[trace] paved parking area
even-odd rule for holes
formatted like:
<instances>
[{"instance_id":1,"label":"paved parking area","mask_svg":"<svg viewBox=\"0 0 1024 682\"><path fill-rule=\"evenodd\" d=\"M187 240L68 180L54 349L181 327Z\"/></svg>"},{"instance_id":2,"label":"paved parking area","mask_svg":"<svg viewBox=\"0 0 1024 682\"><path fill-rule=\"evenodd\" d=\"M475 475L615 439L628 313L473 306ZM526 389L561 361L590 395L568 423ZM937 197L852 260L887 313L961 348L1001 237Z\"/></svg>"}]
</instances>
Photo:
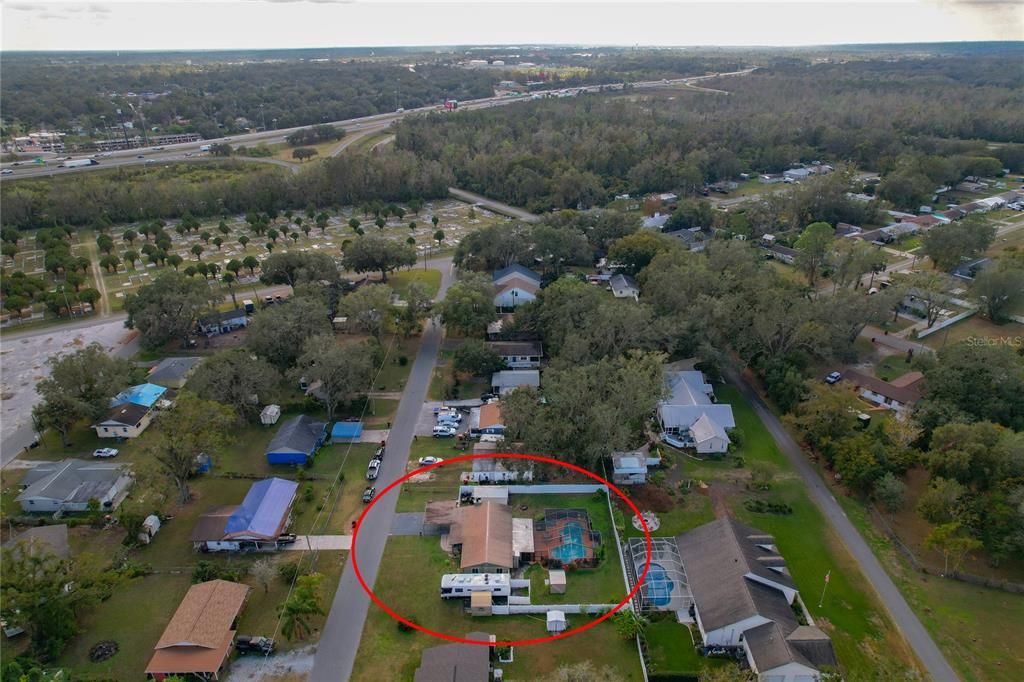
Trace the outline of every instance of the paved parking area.
<instances>
[{"instance_id":1,"label":"paved parking area","mask_svg":"<svg viewBox=\"0 0 1024 682\"><path fill-rule=\"evenodd\" d=\"M417 535L422 535L424 513L420 512L407 512L403 513L396 513L393 519L390 535L406 536Z\"/></svg>"},{"instance_id":2,"label":"paved parking area","mask_svg":"<svg viewBox=\"0 0 1024 682\"><path fill-rule=\"evenodd\" d=\"M418 419L415 431L416 436L431 436L432 430L436 423L434 410L442 406L441 401L428 401L423 403Z\"/></svg>"}]
</instances>

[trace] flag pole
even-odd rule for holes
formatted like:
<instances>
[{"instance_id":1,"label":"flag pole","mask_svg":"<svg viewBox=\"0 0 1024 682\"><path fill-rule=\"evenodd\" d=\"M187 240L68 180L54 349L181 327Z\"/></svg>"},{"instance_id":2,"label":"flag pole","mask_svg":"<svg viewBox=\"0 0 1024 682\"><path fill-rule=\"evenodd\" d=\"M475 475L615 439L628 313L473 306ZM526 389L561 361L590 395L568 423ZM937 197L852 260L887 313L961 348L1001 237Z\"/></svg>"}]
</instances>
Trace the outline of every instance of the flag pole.
<instances>
[{"instance_id":1,"label":"flag pole","mask_svg":"<svg viewBox=\"0 0 1024 682\"><path fill-rule=\"evenodd\" d=\"M818 605L819 609L822 608L824 598L828 585L830 581L830 569L826 574L824 581L824 585L819 603Z\"/></svg>"}]
</instances>

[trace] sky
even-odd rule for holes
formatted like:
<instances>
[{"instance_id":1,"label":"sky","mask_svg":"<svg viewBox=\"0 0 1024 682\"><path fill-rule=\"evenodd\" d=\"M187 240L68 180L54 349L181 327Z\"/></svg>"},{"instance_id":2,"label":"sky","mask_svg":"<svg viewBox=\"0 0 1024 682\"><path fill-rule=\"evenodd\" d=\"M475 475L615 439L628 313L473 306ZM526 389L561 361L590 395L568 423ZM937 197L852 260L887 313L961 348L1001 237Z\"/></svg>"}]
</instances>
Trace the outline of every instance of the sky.
<instances>
[{"instance_id":1,"label":"sky","mask_svg":"<svg viewBox=\"0 0 1024 682\"><path fill-rule=\"evenodd\" d=\"M799 0L781 3L770 0L738 0L655 2L511 2L480 0L470 3L375 0L177 0L121 0L71 3L46 0L0 0L0 50L177 50L385 46L560 44L672 46L703 45L765 45L788 46L869 43L1024 40L1024 0Z\"/></svg>"}]
</instances>

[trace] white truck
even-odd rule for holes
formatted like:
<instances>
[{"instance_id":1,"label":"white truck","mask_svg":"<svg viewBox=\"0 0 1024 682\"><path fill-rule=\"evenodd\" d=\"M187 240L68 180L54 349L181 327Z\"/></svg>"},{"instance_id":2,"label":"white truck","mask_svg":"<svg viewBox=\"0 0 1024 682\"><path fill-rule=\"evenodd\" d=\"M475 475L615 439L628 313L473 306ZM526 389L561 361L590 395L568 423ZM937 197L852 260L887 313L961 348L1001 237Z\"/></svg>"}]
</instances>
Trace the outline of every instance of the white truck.
<instances>
[{"instance_id":1,"label":"white truck","mask_svg":"<svg viewBox=\"0 0 1024 682\"><path fill-rule=\"evenodd\" d=\"M79 159L75 160L67 160L58 165L59 168L74 168L98 165L99 162L94 159Z\"/></svg>"},{"instance_id":2,"label":"white truck","mask_svg":"<svg viewBox=\"0 0 1024 682\"><path fill-rule=\"evenodd\" d=\"M207 144L205 145L201 145L199 149L200 152L210 152L212 147L212 145Z\"/></svg>"}]
</instances>

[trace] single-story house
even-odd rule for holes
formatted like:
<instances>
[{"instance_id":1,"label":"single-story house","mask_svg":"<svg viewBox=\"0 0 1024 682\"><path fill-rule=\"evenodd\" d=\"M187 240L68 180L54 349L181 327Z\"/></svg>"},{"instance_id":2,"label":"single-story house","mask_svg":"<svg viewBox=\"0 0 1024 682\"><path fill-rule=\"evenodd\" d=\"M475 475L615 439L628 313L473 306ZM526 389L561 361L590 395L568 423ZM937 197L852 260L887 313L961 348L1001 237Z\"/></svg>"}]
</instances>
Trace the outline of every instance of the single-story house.
<instances>
[{"instance_id":1,"label":"single-story house","mask_svg":"<svg viewBox=\"0 0 1024 682\"><path fill-rule=\"evenodd\" d=\"M542 344L537 341L499 341L495 342L488 342L488 346L503 360L509 369L534 369L539 368L543 355Z\"/></svg>"},{"instance_id":2,"label":"single-story house","mask_svg":"<svg viewBox=\"0 0 1024 682\"><path fill-rule=\"evenodd\" d=\"M30 557L45 554L52 554L59 558L67 558L71 555L68 538L68 526L64 524L32 527L16 535L4 544L3 548L21 551L19 548L23 547Z\"/></svg>"},{"instance_id":3,"label":"single-story house","mask_svg":"<svg viewBox=\"0 0 1024 682\"><path fill-rule=\"evenodd\" d=\"M494 300L495 308L506 309L514 308L536 299L536 292L540 289L538 285L529 280L514 277L509 279L500 285L496 285Z\"/></svg>"},{"instance_id":4,"label":"single-story house","mask_svg":"<svg viewBox=\"0 0 1024 682\"><path fill-rule=\"evenodd\" d=\"M142 434L151 422L154 411L152 408L130 403L113 406L104 419L93 426L99 438L116 438L120 439L135 438Z\"/></svg>"},{"instance_id":5,"label":"single-story house","mask_svg":"<svg viewBox=\"0 0 1024 682\"><path fill-rule=\"evenodd\" d=\"M265 453L270 464L294 464L305 465L311 460L319 447L323 444L327 437L326 423L317 421L308 415L299 415L288 420L280 426L275 436L267 447Z\"/></svg>"},{"instance_id":6,"label":"single-story house","mask_svg":"<svg viewBox=\"0 0 1024 682\"><path fill-rule=\"evenodd\" d=\"M628 485L643 484L647 482L648 471L650 467L660 466L661 457L651 457L648 450L644 449L630 452L620 452L612 454L613 473L612 482L617 485Z\"/></svg>"},{"instance_id":7,"label":"single-story house","mask_svg":"<svg viewBox=\"0 0 1024 682\"><path fill-rule=\"evenodd\" d=\"M88 510L89 500L98 500L100 511L111 511L116 509L124 497L133 479L129 468L126 464L72 459L40 464L27 472L20 483L24 490L16 498L25 512L83 512Z\"/></svg>"},{"instance_id":8,"label":"single-story house","mask_svg":"<svg viewBox=\"0 0 1024 682\"><path fill-rule=\"evenodd\" d=\"M851 369L844 371L842 379L854 385L860 397L882 407L887 407L901 414L911 407L921 398L924 378L923 374L919 372L910 372L890 382L884 381L876 377Z\"/></svg>"},{"instance_id":9,"label":"single-story house","mask_svg":"<svg viewBox=\"0 0 1024 682\"><path fill-rule=\"evenodd\" d=\"M156 644L154 653L145 670L147 676L159 681L172 676L217 680L230 657L236 633L236 622L250 591L248 585L222 580L213 580L191 586Z\"/></svg>"},{"instance_id":10,"label":"single-story house","mask_svg":"<svg viewBox=\"0 0 1024 682\"><path fill-rule=\"evenodd\" d=\"M253 483L240 505L215 508L199 517L191 538L195 549L205 551L276 550L281 546L280 540L291 520L291 512L298 487L297 482L275 477Z\"/></svg>"},{"instance_id":11,"label":"single-story house","mask_svg":"<svg viewBox=\"0 0 1024 682\"><path fill-rule=\"evenodd\" d=\"M331 443L344 443L359 442L362 434L364 425L359 421L338 421L332 426L331 433Z\"/></svg>"},{"instance_id":12,"label":"single-story house","mask_svg":"<svg viewBox=\"0 0 1024 682\"><path fill-rule=\"evenodd\" d=\"M483 435L504 435L505 431L505 427L502 421L501 411L499 402L492 402L476 408L472 408L470 412L469 429L470 435L475 437Z\"/></svg>"},{"instance_id":13,"label":"single-story house","mask_svg":"<svg viewBox=\"0 0 1024 682\"><path fill-rule=\"evenodd\" d=\"M689 248L690 251L697 252L704 251L706 244L703 233L700 228L695 227L693 228L688 228L662 233L666 236L676 238Z\"/></svg>"},{"instance_id":14,"label":"single-story house","mask_svg":"<svg viewBox=\"0 0 1024 682\"><path fill-rule=\"evenodd\" d=\"M635 301L638 300L640 291L636 281L630 276L623 274L616 274L611 279L609 284L614 298L630 298Z\"/></svg>"},{"instance_id":15,"label":"single-story house","mask_svg":"<svg viewBox=\"0 0 1024 682\"><path fill-rule=\"evenodd\" d=\"M670 204L678 201L678 195L674 193L668 192L670 193L662 193L656 196L663 204Z\"/></svg>"},{"instance_id":16,"label":"single-story house","mask_svg":"<svg viewBox=\"0 0 1024 682\"><path fill-rule=\"evenodd\" d=\"M111 406L115 406L129 403L149 408L153 408L166 392L168 388L152 383L144 383L132 387L123 391L114 397L111 402Z\"/></svg>"},{"instance_id":17,"label":"single-story house","mask_svg":"<svg viewBox=\"0 0 1024 682\"><path fill-rule=\"evenodd\" d=\"M858 226L843 222L838 222L835 228L835 237L850 237L863 232L862 228Z\"/></svg>"},{"instance_id":18,"label":"single-story house","mask_svg":"<svg viewBox=\"0 0 1024 682\"><path fill-rule=\"evenodd\" d=\"M794 249L773 243L768 245L762 246L769 254L774 259L791 265L796 261L797 251Z\"/></svg>"},{"instance_id":19,"label":"single-story house","mask_svg":"<svg viewBox=\"0 0 1024 682\"><path fill-rule=\"evenodd\" d=\"M199 357L172 357L163 360L151 370L147 378L151 383L174 389L181 389L203 359Z\"/></svg>"},{"instance_id":20,"label":"single-story house","mask_svg":"<svg viewBox=\"0 0 1024 682\"><path fill-rule=\"evenodd\" d=\"M716 404L711 386L700 371L685 371L667 372L665 378L670 396L659 403L658 414L663 440L677 447L692 447L699 453L726 453L730 442L726 429L735 428L735 420L730 404Z\"/></svg>"},{"instance_id":21,"label":"single-story house","mask_svg":"<svg viewBox=\"0 0 1024 682\"><path fill-rule=\"evenodd\" d=\"M983 270L993 263L989 257L983 257L963 262L950 272L953 276L963 280L971 281Z\"/></svg>"},{"instance_id":22,"label":"single-story house","mask_svg":"<svg viewBox=\"0 0 1024 682\"><path fill-rule=\"evenodd\" d=\"M804 168L794 168L785 171L782 173L784 180L795 181L800 181L806 179L811 175L811 170Z\"/></svg>"},{"instance_id":23,"label":"single-story house","mask_svg":"<svg viewBox=\"0 0 1024 682\"><path fill-rule=\"evenodd\" d=\"M200 318L197 326L200 333L209 336L229 333L236 330L247 326L249 320L244 308L238 308L228 311L213 313Z\"/></svg>"},{"instance_id":24,"label":"single-story house","mask_svg":"<svg viewBox=\"0 0 1024 682\"><path fill-rule=\"evenodd\" d=\"M493 272L492 280L495 287L499 287L504 284L515 279L533 282L539 288L542 279L540 275L532 270L520 264L514 264L510 266Z\"/></svg>"},{"instance_id":25,"label":"single-story house","mask_svg":"<svg viewBox=\"0 0 1024 682\"><path fill-rule=\"evenodd\" d=\"M492 647L462 643L451 643L438 646L425 648L422 653L421 663L414 673L414 682L490 682L490 660ZM468 633L465 639L493 642L495 637L484 633Z\"/></svg>"},{"instance_id":26,"label":"single-story house","mask_svg":"<svg viewBox=\"0 0 1024 682\"><path fill-rule=\"evenodd\" d=\"M672 214L663 214L659 212L655 212L653 216L643 218L642 225L643 228L650 229L661 230L668 221Z\"/></svg>"},{"instance_id":27,"label":"single-story house","mask_svg":"<svg viewBox=\"0 0 1024 682\"><path fill-rule=\"evenodd\" d=\"M836 658L829 637L814 624L799 598L799 593L772 536L729 518L721 518L675 537L694 603L693 614L704 646L742 649L750 667L763 680L774 682L801 682L820 679L822 668L836 666ZM803 610L807 625L800 625L793 609Z\"/></svg>"},{"instance_id":28,"label":"single-story house","mask_svg":"<svg viewBox=\"0 0 1024 682\"><path fill-rule=\"evenodd\" d=\"M497 372L492 375L491 384L491 388L492 392L500 396L504 396L517 388L524 386L532 387L536 388L540 386L540 374L539 370L534 369L532 370L506 370Z\"/></svg>"},{"instance_id":29,"label":"single-story house","mask_svg":"<svg viewBox=\"0 0 1024 682\"><path fill-rule=\"evenodd\" d=\"M480 504L460 507L459 521L450 528L449 539L453 552L460 555L460 568L463 573L508 573L518 565L513 552L513 522L511 510L507 505L488 501Z\"/></svg>"}]
</instances>

